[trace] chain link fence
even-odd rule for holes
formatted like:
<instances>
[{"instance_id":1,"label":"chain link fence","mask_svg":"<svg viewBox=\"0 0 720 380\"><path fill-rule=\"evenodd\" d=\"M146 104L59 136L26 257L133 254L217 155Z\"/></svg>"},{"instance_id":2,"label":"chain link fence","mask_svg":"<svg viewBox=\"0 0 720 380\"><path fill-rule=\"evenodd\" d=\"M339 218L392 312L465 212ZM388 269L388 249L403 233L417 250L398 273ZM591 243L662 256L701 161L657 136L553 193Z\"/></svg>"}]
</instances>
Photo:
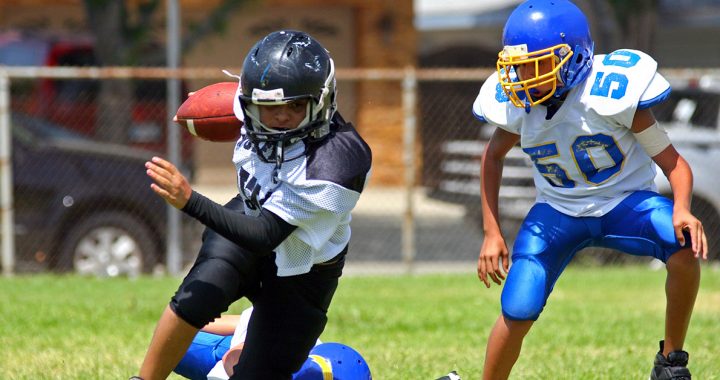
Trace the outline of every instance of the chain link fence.
<instances>
[{"instance_id":1,"label":"chain link fence","mask_svg":"<svg viewBox=\"0 0 720 380\"><path fill-rule=\"evenodd\" d=\"M168 208L150 189L143 163L154 154L167 154L169 128L179 128L167 120L167 79L180 79L184 93L224 79L217 69L67 68L0 68L0 161L2 217L2 266L5 274L45 271L70 271L103 276L128 275L167 271L166 261L178 254L184 267L193 261L199 247L202 225L181 215L180 252L168 252ZM484 78L493 71L489 69L457 70L352 70L338 70L340 110L367 139L374 153L373 177L354 214L348 269L367 272L439 270L455 267L472 272L482 242L481 219L479 207L479 157L493 129L474 118L470 109ZM696 181L693 211L704 220L714 260L720 259L720 198L712 182L703 181L718 174L709 164L720 159L720 93L717 86L720 70L678 70L664 73L675 84L674 96L655 112L695 170ZM512 151L506 160L501 197L502 224L509 241L534 197L530 165L520 151ZM227 184L203 183L199 175L205 164L196 158L197 141L184 130L180 135L180 166L198 188L211 189L226 200L234 194L232 168L227 174ZM595 250L581 259L605 263L624 262L628 256Z\"/></svg>"}]
</instances>

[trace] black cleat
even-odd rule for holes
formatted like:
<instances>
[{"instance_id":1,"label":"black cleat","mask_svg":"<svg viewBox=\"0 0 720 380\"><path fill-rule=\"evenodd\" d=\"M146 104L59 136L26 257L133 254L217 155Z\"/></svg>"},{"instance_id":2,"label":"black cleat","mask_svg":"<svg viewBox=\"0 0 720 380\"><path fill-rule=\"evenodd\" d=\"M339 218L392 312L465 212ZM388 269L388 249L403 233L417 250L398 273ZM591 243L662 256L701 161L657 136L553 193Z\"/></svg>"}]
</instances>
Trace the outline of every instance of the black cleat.
<instances>
[{"instance_id":1,"label":"black cleat","mask_svg":"<svg viewBox=\"0 0 720 380\"><path fill-rule=\"evenodd\" d=\"M451 371L450 373L435 380L461 380L461 378L457 373L456 371Z\"/></svg>"},{"instance_id":2,"label":"black cleat","mask_svg":"<svg viewBox=\"0 0 720 380\"><path fill-rule=\"evenodd\" d=\"M668 354L667 359L662 353L664 349L664 341L660 341L659 344L660 348L655 358L653 371L652 369L650 380L691 380L691 375L689 370L687 367L689 355L686 351L674 351Z\"/></svg>"}]
</instances>

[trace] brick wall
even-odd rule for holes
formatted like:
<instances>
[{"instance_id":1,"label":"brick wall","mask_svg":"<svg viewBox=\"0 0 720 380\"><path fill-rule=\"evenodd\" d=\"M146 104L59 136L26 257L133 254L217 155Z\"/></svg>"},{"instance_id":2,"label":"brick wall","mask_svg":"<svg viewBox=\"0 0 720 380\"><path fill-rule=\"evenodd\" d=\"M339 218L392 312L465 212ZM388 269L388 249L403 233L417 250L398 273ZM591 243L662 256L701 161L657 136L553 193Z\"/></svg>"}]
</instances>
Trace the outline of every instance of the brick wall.
<instances>
[{"instance_id":1,"label":"brick wall","mask_svg":"<svg viewBox=\"0 0 720 380\"><path fill-rule=\"evenodd\" d=\"M416 65L417 34L413 22L413 0L399 0L395 1L379 0L265 0L269 8L284 6L324 7L331 3L333 7L350 7L354 15L355 59L354 67L365 68L400 68ZM367 82L358 84L354 89L357 110L353 122L372 148L374 156L374 162L371 184L394 186L403 184L402 151L402 132L403 118L401 84L397 82ZM340 88L340 98L346 95L345 89Z\"/></svg>"}]
</instances>

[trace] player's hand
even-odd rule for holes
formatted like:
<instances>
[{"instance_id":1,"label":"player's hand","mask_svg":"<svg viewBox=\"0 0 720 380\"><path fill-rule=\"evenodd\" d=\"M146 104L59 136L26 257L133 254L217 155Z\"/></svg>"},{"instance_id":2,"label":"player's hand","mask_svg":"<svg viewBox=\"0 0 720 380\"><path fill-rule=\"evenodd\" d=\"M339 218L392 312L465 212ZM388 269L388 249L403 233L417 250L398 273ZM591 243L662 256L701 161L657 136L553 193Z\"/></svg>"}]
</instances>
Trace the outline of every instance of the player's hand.
<instances>
[{"instance_id":1,"label":"player's hand","mask_svg":"<svg viewBox=\"0 0 720 380\"><path fill-rule=\"evenodd\" d=\"M691 239L691 247L696 259L701 257L707 261L708 245L707 238L701 221L696 218L687 208L680 208L673 211L673 224L676 236L681 245L685 245L686 241L683 231L686 230L689 232Z\"/></svg>"},{"instance_id":2,"label":"player's hand","mask_svg":"<svg viewBox=\"0 0 720 380\"><path fill-rule=\"evenodd\" d=\"M182 209L187 203L193 190L188 181L172 163L159 157L154 157L149 161L145 163L147 175L153 179L154 183L150 185L152 190L175 208Z\"/></svg>"},{"instance_id":3,"label":"player's hand","mask_svg":"<svg viewBox=\"0 0 720 380\"><path fill-rule=\"evenodd\" d=\"M478 260L477 272L480 279L488 289L491 286L490 279L496 284L501 285L509 270L509 252L504 239L501 235L497 236L490 236L486 235L484 239Z\"/></svg>"}]
</instances>

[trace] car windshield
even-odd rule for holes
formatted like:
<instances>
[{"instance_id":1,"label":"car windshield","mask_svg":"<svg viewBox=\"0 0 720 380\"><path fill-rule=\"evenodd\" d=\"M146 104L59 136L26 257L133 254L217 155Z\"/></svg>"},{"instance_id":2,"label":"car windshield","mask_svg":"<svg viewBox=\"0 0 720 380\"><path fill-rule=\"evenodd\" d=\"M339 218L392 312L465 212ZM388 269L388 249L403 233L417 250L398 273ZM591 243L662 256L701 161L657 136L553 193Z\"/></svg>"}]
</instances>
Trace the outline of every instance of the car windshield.
<instances>
[{"instance_id":1,"label":"car windshield","mask_svg":"<svg viewBox=\"0 0 720 380\"><path fill-rule=\"evenodd\" d=\"M63 128L44 120L31 116L16 113L12 115L12 126L13 134L26 141L67 139L82 140L86 139L84 136Z\"/></svg>"}]
</instances>

